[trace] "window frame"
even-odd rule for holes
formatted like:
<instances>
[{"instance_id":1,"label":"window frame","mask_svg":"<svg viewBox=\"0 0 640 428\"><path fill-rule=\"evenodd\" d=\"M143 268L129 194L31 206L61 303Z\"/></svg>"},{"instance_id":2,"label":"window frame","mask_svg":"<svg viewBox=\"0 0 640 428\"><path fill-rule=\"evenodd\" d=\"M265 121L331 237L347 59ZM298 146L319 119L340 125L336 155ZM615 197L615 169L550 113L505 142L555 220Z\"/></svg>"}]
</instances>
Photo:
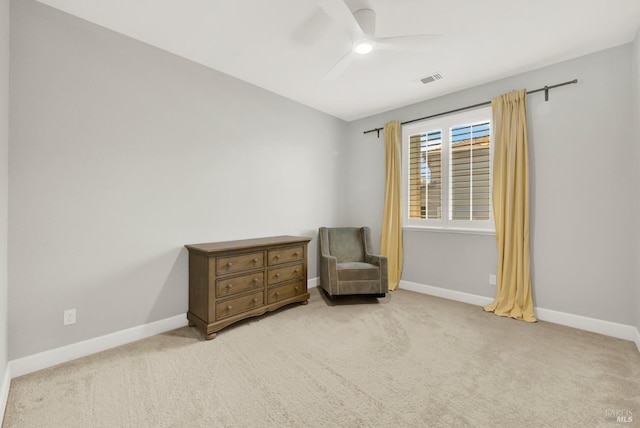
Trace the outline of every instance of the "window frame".
<instances>
[{"instance_id":1,"label":"window frame","mask_svg":"<svg viewBox=\"0 0 640 428\"><path fill-rule=\"evenodd\" d=\"M403 229L449 231L467 233L495 233L495 227L493 215L492 203L494 143L494 133L491 106L476 109L429 119L403 126L402 131L402 209ZM451 163L451 132L452 128L463 125L474 125L489 122L490 133L489 144L490 149L489 168L489 220L449 220ZM442 170L441 205L442 209L440 219L417 219L409 217L410 206L409 195L410 180L409 175L410 137L418 133L429 133L437 130L441 130L442 142L441 158Z\"/></svg>"}]
</instances>

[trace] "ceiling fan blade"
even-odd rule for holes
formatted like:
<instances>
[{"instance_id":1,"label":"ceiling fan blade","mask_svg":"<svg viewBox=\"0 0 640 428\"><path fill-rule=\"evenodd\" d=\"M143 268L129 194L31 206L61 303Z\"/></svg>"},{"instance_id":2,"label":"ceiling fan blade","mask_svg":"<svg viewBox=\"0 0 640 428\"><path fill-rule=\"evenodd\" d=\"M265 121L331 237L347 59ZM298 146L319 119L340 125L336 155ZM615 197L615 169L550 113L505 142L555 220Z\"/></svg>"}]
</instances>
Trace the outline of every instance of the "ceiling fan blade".
<instances>
[{"instance_id":1,"label":"ceiling fan blade","mask_svg":"<svg viewBox=\"0 0 640 428\"><path fill-rule=\"evenodd\" d=\"M363 32L348 6L345 4L343 0L317 0L320 7L335 23L337 25L347 33L353 41L361 39L365 37Z\"/></svg>"},{"instance_id":2,"label":"ceiling fan blade","mask_svg":"<svg viewBox=\"0 0 640 428\"><path fill-rule=\"evenodd\" d=\"M439 47L442 36L436 34L430 35L424 34L426 35L413 35L392 37L376 38L376 47L380 49L410 52L421 52L433 50Z\"/></svg>"},{"instance_id":3,"label":"ceiling fan blade","mask_svg":"<svg viewBox=\"0 0 640 428\"><path fill-rule=\"evenodd\" d=\"M344 73L344 72L352 63L355 59L355 54L351 51L350 51L345 55L327 72L323 78L323 80L332 80L337 78Z\"/></svg>"}]
</instances>

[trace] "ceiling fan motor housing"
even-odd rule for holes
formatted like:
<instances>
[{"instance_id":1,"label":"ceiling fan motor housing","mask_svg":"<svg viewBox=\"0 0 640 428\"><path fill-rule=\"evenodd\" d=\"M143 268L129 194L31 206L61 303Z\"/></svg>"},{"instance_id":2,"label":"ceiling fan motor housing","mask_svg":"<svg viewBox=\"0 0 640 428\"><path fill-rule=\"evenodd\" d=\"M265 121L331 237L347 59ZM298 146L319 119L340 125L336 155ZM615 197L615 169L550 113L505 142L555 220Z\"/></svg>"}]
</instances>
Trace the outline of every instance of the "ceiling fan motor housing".
<instances>
[{"instance_id":1,"label":"ceiling fan motor housing","mask_svg":"<svg viewBox=\"0 0 640 428\"><path fill-rule=\"evenodd\" d=\"M354 12L353 14L357 22L365 36L369 39L373 39L375 36L375 22L376 16L374 11L370 9L361 9Z\"/></svg>"}]
</instances>

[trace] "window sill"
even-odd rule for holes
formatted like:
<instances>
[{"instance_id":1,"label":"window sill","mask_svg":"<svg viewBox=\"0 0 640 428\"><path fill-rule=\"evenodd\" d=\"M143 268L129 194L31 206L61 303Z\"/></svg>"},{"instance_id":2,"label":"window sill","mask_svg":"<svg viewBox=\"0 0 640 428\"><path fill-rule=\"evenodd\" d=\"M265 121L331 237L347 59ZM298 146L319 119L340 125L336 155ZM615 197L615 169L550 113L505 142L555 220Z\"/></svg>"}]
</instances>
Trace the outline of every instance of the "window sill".
<instances>
[{"instance_id":1,"label":"window sill","mask_svg":"<svg viewBox=\"0 0 640 428\"><path fill-rule=\"evenodd\" d=\"M442 233L468 234L479 235L490 235L495 236L495 230L481 229L452 228L427 227L423 226L403 226L403 231L431 232Z\"/></svg>"}]
</instances>

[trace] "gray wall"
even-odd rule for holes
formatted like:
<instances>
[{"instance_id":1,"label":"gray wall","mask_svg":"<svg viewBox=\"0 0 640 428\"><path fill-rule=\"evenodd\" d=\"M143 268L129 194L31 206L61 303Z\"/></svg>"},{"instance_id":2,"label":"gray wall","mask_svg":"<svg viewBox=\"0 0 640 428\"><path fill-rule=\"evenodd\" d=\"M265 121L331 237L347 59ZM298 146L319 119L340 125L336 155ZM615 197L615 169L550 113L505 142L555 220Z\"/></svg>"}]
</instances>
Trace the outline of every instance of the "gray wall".
<instances>
[{"instance_id":1,"label":"gray wall","mask_svg":"<svg viewBox=\"0 0 640 428\"><path fill-rule=\"evenodd\" d=\"M396 119L405 120L483 101L514 88L534 88L578 77L581 83L552 91L549 104L539 94L529 97L532 203L532 239L534 298L539 307L640 326L640 289L632 300L640 274L629 267L640 258L640 229L634 235L636 210L626 210L630 198L640 202L632 172L640 162L640 130L630 108L640 102L639 86L629 92L632 80L638 81L638 42L573 60L348 124L263 90L29 0L11 1L11 97L8 105L8 0L0 0L0 199L0 371L7 362L7 254L10 268L9 358L13 359L183 313L187 306L187 256L182 244L282 234L315 235L318 226L338 224L370 225L379 242L384 186L384 149L382 139L361 132ZM496 268L494 236L406 231L404 280L490 297L495 290L487 281ZM78 324L62 327L62 311L77 307ZM310 245L310 277L317 276L315 238ZM7 230L7 186L10 195L8 239ZM8 133L12 148L7 161Z\"/></svg>"},{"instance_id":2,"label":"gray wall","mask_svg":"<svg viewBox=\"0 0 640 428\"><path fill-rule=\"evenodd\" d=\"M0 383L4 378L8 360L8 311L7 307L8 287L8 258L7 253L8 237L8 163L9 129L9 39L10 29L9 18L10 0L0 0Z\"/></svg>"},{"instance_id":3,"label":"gray wall","mask_svg":"<svg viewBox=\"0 0 640 428\"><path fill-rule=\"evenodd\" d=\"M379 238L383 202L384 162L383 141L374 134L363 135L362 131L384 125L389 120L408 120L489 100L498 94L525 87L529 90L578 78L580 83L553 90L547 103L542 94L531 95L528 100L531 200L531 235L534 303L539 307L626 324L636 324L635 277L633 266L636 261L633 233L635 222L633 201L637 192L633 174L635 168L633 130L631 83L631 44L618 47L357 121L349 124L349 187L343 200L351 223L371 225ZM404 280L493 298L495 287L488 284L489 274L495 273L496 253L494 236L415 231L404 231Z\"/></svg>"},{"instance_id":4,"label":"gray wall","mask_svg":"<svg viewBox=\"0 0 640 428\"><path fill-rule=\"evenodd\" d=\"M309 278L317 277L316 231L319 226L338 223L339 208L335 197L340 181L340 154L347 123L251 85L70 16L30 0L13 1L11 15L11 142L9 180L11 203L9 209L10 358L13 359L180 314L187 311L187 255L184 244L286 234L311 236ZM63 327L63 310L77 307L77 324Z\"/></svg>"},{"instance_id":5,"label":"gray wall","mask_svg":"<svg viewBox=\"0 0 640 428\"><path fill-rule=\"evenodd\" d=\"M636 162L635 169L636 175L634 178L634 183L640 183L640 27L636 34L635 39L632 45L632 82L634 107L633 112L634 137L636 153L635 152ZM636 268L635 289L636 287L636 326L640 331L640 225L637 220L634 223L636 230L636 261L634 264ZM635 219L640 218L640 186L637 186L636 199L636 204Z\"/></svg>"}]
</instances>

